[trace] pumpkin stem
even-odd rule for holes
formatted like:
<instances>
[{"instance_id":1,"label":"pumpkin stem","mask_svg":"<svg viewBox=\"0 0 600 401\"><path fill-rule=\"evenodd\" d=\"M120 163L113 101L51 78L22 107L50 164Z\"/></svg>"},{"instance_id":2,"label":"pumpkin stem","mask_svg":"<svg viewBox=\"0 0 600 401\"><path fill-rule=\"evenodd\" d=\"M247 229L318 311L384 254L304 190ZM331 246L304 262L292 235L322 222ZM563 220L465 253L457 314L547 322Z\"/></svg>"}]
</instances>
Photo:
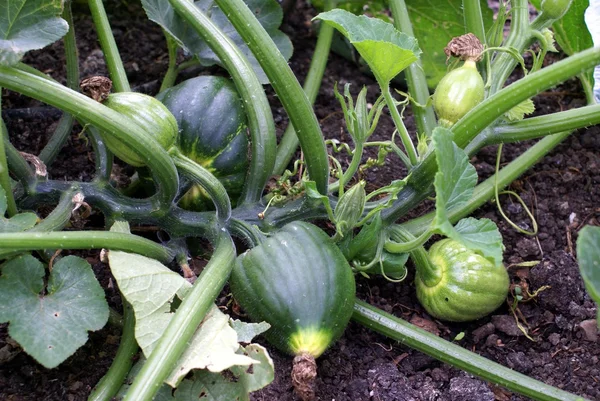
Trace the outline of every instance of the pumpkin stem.
<instances>
[{"instance_id":1,"label":"pumpkin stem","mask_svg":"<svg viewBox=\"0 0 600 401\"><path fill-rule=\"evenodd\" d=\"M413 262L416 268L416 271L420 278L427 287L432 287L436 285L441 281L443 272L441 268L431 263L427 252L422 245L420 245L408 251ZM407 230L401 225L396 224L391 226L387 229L391 240L401 243L402 242L410 242L417 239Z\"/></svg>"},{"instance_id":2,"label":"pumpkin stem","mask_svg":"<svg viewBox=\"0 0 600 401\"><path fill-rule=\"evenodd\" d=\"M314 383L317 375L317 367L315 359L313 356L307 353L302 353L294 357L291 375L293 386L298 396L304 401L310 401L315 399Z\"/></svg>"}]
</instances>

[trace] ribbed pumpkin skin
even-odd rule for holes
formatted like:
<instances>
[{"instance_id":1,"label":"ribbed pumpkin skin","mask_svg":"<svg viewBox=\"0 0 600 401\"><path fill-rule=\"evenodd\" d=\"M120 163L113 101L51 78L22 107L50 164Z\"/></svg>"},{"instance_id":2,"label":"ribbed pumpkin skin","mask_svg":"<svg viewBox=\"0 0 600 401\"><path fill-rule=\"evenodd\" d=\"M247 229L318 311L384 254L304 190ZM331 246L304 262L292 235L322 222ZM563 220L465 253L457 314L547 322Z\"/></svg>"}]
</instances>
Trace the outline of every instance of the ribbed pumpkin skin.
<instances>
[{"instance_id":1,"label":"ribbed pumpkin skin","mask_svg":"<svg viewBox=\"0 0 600 401\"><path fill-rule=\"evenodd\" d=\"M352 314L355 294L355 283L352 271L340 250L322 230L312 224L303 222L291 222L260 245L239 256L231 278L231 289L235 298L254 321L267 321L272 327L264 334L270 342L284 352L294 355L303 352L311 353L316 359L333 342L341 336ZM298 343L309 342L309 349L299 349ZM309 333L308 337L303 337L302 333ZM317 343L312 344L316 337Z\"/></svg>"},{"instance_id":2,"label":"ribbed pumpkin skin","mask_svg":"<svg viewBox=\"0 0 600 401\"><path fill-rule=\"evenodd\" d=\"M450 127L455 123L474 107L482 101L484 97L484 83L482 78L473 62L467 61L462 67L452 70L440 80L433 96L433 106L442 126Z\"/></svg>"},{"instance_id":3,"label":"ribbed pumpkin skin","mask_svg":"<svg viewBox=\"0 0 600 401\"><path fill-rule=\"evenodd\" d=\"M506 299L509 286L509 276L503 265L497 266L490 261L468 249L458 242L450 239L444 239L434 244L429 251L430 262L442 270L442 279L436 286L426 287L418 273L415 280L417 296L420 302L430 315L442 320L459 322L475 320L487 315L499 307Z\"/></svg>"},{"instance_id":4,"label":"ribbed pumpkin skin","mask_svg":"<svg viewBox=\"0 0 600 401\"><path fill-rule=\"evenodd\" d=\"M249 163L248 158L248 139L246 133L246 117L241 100L233 84L229 79L213 76L199 76L185 81L156 95L176 118L179 129L177 145L183 154L206 168L221 180L228 192L233 198L240 193L245 179ZM193 199L187 199L188 205L193 205Z\"/></svg>"},{"instance_id":5,"label":"ribbed pumpkin skin","mask_svg":"<svg viewBox=\"0 0 600 401\"><path fill-rule=\"evenodd\" d=\"M178 127L174 117L171 113L161 102L154 98L144 94L133 92L122 92L109 95L104 105L130 118L146 132L150 136L157 140L162 147L167 150L175 143ZM119 158L132 166L139 167L146 165L146 161L139 156L121 141L113 136L101 133L101 136L107 147Z\"/></svg>"}]
</instances>

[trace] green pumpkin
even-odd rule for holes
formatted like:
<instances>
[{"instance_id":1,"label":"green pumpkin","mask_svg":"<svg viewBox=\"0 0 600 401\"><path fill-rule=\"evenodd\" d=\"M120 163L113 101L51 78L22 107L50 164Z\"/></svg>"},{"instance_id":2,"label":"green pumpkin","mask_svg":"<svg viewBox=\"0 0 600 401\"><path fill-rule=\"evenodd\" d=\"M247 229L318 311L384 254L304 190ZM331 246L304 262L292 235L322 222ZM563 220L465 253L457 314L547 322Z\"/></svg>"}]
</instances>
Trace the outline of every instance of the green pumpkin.
<instances>
[{"instance_id":1,"label":"green pumpkin","mask_svg":"<svg viewBox=\"0 0 600 401\"><path fill-rule=\"evenodd\" d=\"M167 151L175 142L178 128L174 117L171 113L161 102L154 98L144 94L133 92L121 92L119 93L110 94L103 104L109 108L122 114L130 118L145 131L148 135L152 137ZM141 167L146 165L146 161L120 140L113 136L101 132L100 134L105 144L112 153L125 162L135 167Z\"/></svg>"},{"instance_id":2,"label":"green pumpkin","mask_svg":"<svg viewBox=\"0 0 600 401\"><path fill-rule=\"evenodd\" d=\"M241 193L249 165L248 154L247 121L242 102L232 82L226 78L214 76L199 76L185 81L160 93L157 97L171 112L175 116L179 129L176 144L182 153L207 169L220 179L233 200ZM199 186L193 186L181 200L180 205L186 209L201 210L212 204Z\"/></svg>"},{"instance_id":3,"label":"green pumpkin","mask_svg":"<svg viewBox=\"0 0 600 401\"><path fill-rule=\"evenodd\" d=\"M433 286L427 286L421 278L418 271L415 280L417 297L422 305L430 315L441 320L458 322L476 320L489 314L499 307L505 300L507 296L510 282L508 274L503 265L497 265L480 255L470 250L458 242L450 239L444 239L434 244L429 251L429 259L434 268L440 269L441 280Z\"/></svg>"},{"instance_id":4,"label":"green pumpkin","mask_svg":"<svg viewBox=\"0 0 600 401\"><path fill-rule=\"evenodd\" d=\"M289 223L258 246L241 255L238 259L233 271L230 283L233 296L254 321L266 321L272 326L264 335L272 344L282 351L294 355L308 354L315 358L322 354L328 346L341 336L352 314L355 295L355 283L352 271L343 255L327 234L317 227L309 223L299 221Z\"/></svg>"},{"instance_id":5,"label":"green pumpkin","mask_svg":"<svg viewBox=\"0 0 600 401\"><path fill-rule=\"evenodd\" d=\"M477 69L475 62L467 60L462 67L452 70L441 79L436 88L433 98L433 106L435 111L438 116L440 125L446 127L450 127L482 101L484 97L484 83L482 78Z\"/></svg>"}]
</instances>

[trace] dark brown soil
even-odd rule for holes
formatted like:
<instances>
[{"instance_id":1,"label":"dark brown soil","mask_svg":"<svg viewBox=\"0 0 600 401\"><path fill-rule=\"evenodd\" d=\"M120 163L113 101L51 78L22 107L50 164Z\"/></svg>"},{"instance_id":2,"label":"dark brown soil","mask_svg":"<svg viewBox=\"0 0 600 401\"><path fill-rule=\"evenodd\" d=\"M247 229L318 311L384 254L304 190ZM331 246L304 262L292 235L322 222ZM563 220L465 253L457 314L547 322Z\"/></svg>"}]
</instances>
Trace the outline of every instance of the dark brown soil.
<instances>
[{"instance_id":1,"label":"dark brown soil","mask_svg":"<svg viewBox=\"0 0 600 401\"><path fill-rule=\"evenodd\" d=\"M513 282L529 285L530 293L550 285L530 302L519 304L519 310L528 327L530 340L519 329L507 304L491 316L469 324L444 324L429 317L416 301L410 275L403 284L393 284L381 279L358 279L359 297L395 315L427 328L450 340L464 332L460 345L490 359L549 384L591 399L600 399L600 348L594 319L596 307L587 295L579 275L574 250L578 230L585 224L600 224L600 127L591 127L577 132L511 186L533 210L539 225L539 235L530 238L516 232L501 218L494 204L488 203L475 213L475 217L487 217L496 221L501 230L506 248L505 259L507 266L535 260L541 263L531 269L511 267ZM351 322L343 338L318 360L317 396L319 400L353 401L432 400L472 401L525 399L491 385ZM0 325L0 400L22 401L26 400L73 401L84 400L109 366L119 341L119 330L110 327L90 335L90 341L57 369L47 370L13 346L7 337L5 325ZM160 30L147 20L139 8L118 3L110 11L128 19L113 19L113 27L132 85L154 94L166 65L165 45ZM343 129L343 116L333 94L333 84L351 82L353 95L365 84L373 101L378 89L373 80L356 72L356 66L332 54L315 109L327 136L348 143L350 139ZM57 116L45 109L30 116L19 116L15 109L44 107L39 103L4 91L2 103L11 139L18 148L36 154L42 148ZM310 61L315 38L308 25L314 11L301 3L287 16L284 29L296 46L290 67L303 79ZM76 127L68 144L50 171L52 178L91 180L94 169L89 148ZM106 72L92 26L83 8L78 14L76 24L83 77ZM276 365L276 379L270 386L253 394L252 400L296 400L290 378L291 358L270 349ZM577 82L573 80L535 98L539 114L581 106L585 101ZM62 44L55 44L48 49L28 55L26 60L60 80L64 77ZM387 166L372 170L367 177L373 187L404 176L399 162L391 157ZM87 255L93 265L112 305L118 308L118 299L105 266L98 261L96 252ZM493 174L496 148L484 149L472 160L482 178ZM508 216L523 227L531 226L523 209L514 199L502 196L501 201ZM503 162L508 162L525 150L531 143L505 146ZM279 132L283 131L287 122L283 109L272 99ZM384 138L392 129L390 118L383 116L378 133ZM408 131L414 131L413 119L407 114Z\"/></svg>"}]
</instances>

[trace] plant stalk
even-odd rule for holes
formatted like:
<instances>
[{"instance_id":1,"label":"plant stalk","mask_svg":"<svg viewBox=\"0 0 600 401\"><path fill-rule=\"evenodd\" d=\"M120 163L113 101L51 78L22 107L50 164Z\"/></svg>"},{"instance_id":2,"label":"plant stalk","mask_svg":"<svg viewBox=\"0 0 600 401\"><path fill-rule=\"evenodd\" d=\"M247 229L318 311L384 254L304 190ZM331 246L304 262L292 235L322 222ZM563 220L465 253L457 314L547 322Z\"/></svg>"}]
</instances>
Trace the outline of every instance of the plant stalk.
<instances>
[{"instance_id":1,"label":"plant stalk","mask_svg":"<svg viewBox=\"0 0 600 401\"><path fill-rule=\"evenodd\" d=\"M73 90L77 90L79 85L79 64L74 28L73 16L71 10L71 1L65 2L62 18L66 20L69 26L69 30L63 39L66 63L66 72L67 86ZM66 142L71 132L74 120L72 115L68 113L63 113L52 136L40 153L38 157L47 167L54 161L60 150Z\"/></svg>"},{"instance_id":2,"label":"plant stalk","mask_svg":"<svg viewBox=\"0 0 600 401\"><path fill-rule=\"evenodd\" d=\"M108 70L116 92L130 92L131 90L128 80L110 25L102 0L88 0L88 4L90 9L93 21L97 31L99 41L104 54Z\"/></svg>"},{"instance_id":3,"label":"plant stalk","mask_svg":"<svg viewBox=\"0 0 600 401\"><path fill-rule=\"evenodd\" d=\"M127 375L133 364L133 359L139 348L135 338L135 318L133 310L130 304L124 301L123 307L124 311L123 317L124 323L119 347L111 365L108 371L97 384L88 398L88 401L111 401L124 383Z\"/></svg>"},{"instance_id":4,"label":"plant stalk","mask_svg":"<svg viewBox=\"0 0 600 401\"><path fill-rule=\"evenodd\" d=\"M78 119L96 126L108 135L114 135L142 157L151 168L159 191L153 198L156 210L162 213L166 212L172 205L173 200L178 191L178 177L174 164L167 153L154 139L147 136L146 132L128 118L83 95L52 81L10 67L0 66L0 85L42 101L71 113Z\"/></svg>"},{"instance_id":5,"label":"plant stalk","mask_svg":"<svg viewBox=\"0 0 600 401\"><path fill-rule=\"evenodd\" d=\"M404 71L409 91L411 95L417 103L423 105L427 104L430 95L428 86L421 60L420 59L408 65L410 66ZM412 37L415 36L413 30L412 25L406 4L404 0L390 0L390 6L394 20L395 27L402 32ZM418 132L430 136L436 125L436 119L431 105L423 108L417 105L412 108Z\"/></svg>"},{"instance_id":6,"label":"plant stalk","mask_svg":"<svg viewBox=\"0 0 600 401\"><path fill-rule=\"evenodd\" d=\"M326 67L334 32L334 28L330 24L320 23L318 37L307 75L304 84L303 89L312 105L315 103ZM277 155L273 173L276 175L282 175L287 166L290 162L299 144L299 141L293 124L289 124L286 129L280 142L277 149ZM324 1L324 12L332 9L334 1L330 0Z\"/></svg>"},{"instance_id":7,"label":"plant stalk","mask_svg":"<svg viewBox=\"0 0 600 401\"><path fill-rule=\"evenodd\" d=\"M548 135L595 125L600 124L600 104L595 104L575 109L526 119L520 121L508 124L504 124L494 127L492 134L487 136L484 142L483 146L495 144L515 142L537 138Z\"/></svg>"},{"instance_id":8,"label":"plant stalk","mask_svg":"<svg viewBox=\"0 0 600 401\"><path fill-rule=\"evenodd\" d=\"M223 185L211 172L192 160L186 157L176 148L172 148L170 153L176 166L179 168L195 182L201 186L207 192L214 204L217 212L217 217L222 221L227 221L231 216L231 205L229 197Z\"/></svg>"},{"instance_id":9,"label":"plant stalk","mask_svg":"<svg viewBox=\"0 0 600 401\"><path fill-rule=\"evenodd\" d=\"M569 131L545 137L503 168L497 173L475 187L472 197L467 203L459 207L447 211L447 216L450 222L454 224L460 219L469 215L494 196L496 174L498 175L497 184L499 190L507 186L524 173L545 155L551 151L561 142L570 135ZM433 212L402 224L403 227L414 235L419 235L428 230L435 216Z\"/></svg>"},{"instance_id":10,"label":"plant stalk","mask_svg":"<svg viewBox=\"0 0 600 401\"><path fill-rule=\"evenodd\" d=\"M316 182L317 191L326 196L329 178L329 163L323 136L312 106L293 72L269 35L243 0L216 0L216 2L244 40L262 67L295 128L305 159L308 172L311 180Z\"/></svg>"},{"instance_id":11,"label":"plant stalk","mask_svg":"<svg viewBox=\"0 0 600 401\"><path fill-rule=\"evenodd\" d=\"M411 165L410 167L414 167L419 161L416 150L403 121L402 117L399 112L394 99L390 91L389 83L383 85L380 83L384 98L389 111L395 126L398 131L399 136L409 158Z\"/></svg>"},{"instance_id":12,"label":"plant stalk","mask_svg":"<svg viewBox=\"0 0 600 401\"><path fill-rule=\"evenodd\" d=\"M190 340L223 287L232 269L235 259L235 248L229 234L225 231L220 231L215 246L215 251L209 262L190 290L173 316L167 328L135 379L124 398L124 401L151 401L165 380L172 372L177 361L185 350Z\"/></svg>"},{"instance_id":13,"label":"plant stalk","mask_svg":"<svg viewBox=\"0 0 600 401\"><path fill-rule=\"evenodd\" d=\"M17 250L69 249L100 249L104 248L142 254L168 264L173 258L172 252L167 248L147 239L135 235L103 231L43 232L29 232L20 233L0 233L0 249L12 251Z\"/></svg>"},{"instance_id":14,"label":"plant stalk","mask_svg":"<svg viewBox=\"0 0 600 401\"><path fill-rule=\"evenodd\" d=\"M5 140L8 141L8 133L5 125L1 118L0 119L0 185L3 189L5 193L7 204L7 212L9 217L11 217L18 213L17 207L14 198L10 180L7 158L5 147ZM2 89L0 86L0 93Z\"/></svg>"},{"instance_id":15,"label":"plant stalk","mask_svg":"<svg viewBox=\"0 0 600 401\"><path fill-rule=\"evenodd\" d=\"M360 300L356 300L352 319L366 327L382 334L401 343L467 372L480 377L485 380L502 386L512 391L540 401L582 401L583 398L548 385L491 361L415 326L403 320L382 311Z\"/></svg>"}]
</instances>

